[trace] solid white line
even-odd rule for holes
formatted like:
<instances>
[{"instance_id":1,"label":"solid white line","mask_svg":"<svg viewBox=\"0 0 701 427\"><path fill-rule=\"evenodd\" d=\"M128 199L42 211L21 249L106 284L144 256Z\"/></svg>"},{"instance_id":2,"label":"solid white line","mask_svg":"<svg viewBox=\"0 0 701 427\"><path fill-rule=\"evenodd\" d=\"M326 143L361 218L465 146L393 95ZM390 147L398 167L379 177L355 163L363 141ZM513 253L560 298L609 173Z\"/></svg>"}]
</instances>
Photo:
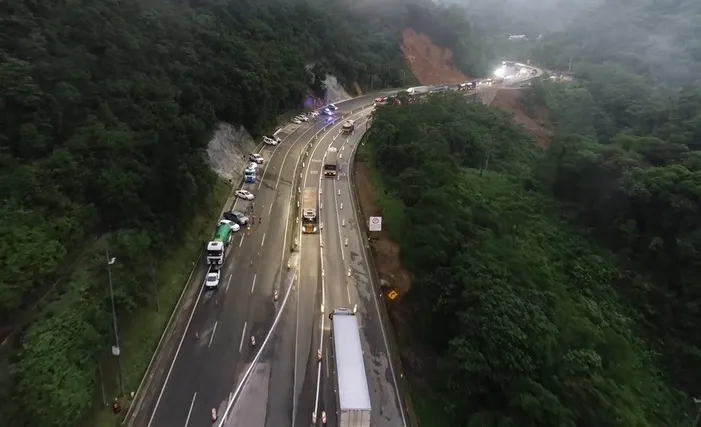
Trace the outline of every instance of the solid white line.
<instances>
[{"instance_id":1,"label":"solid white line","mask_svg":"<svg viewBox=\"0 0 701 427\"><path fill-rule=\"evenodd\" d=\"M195 302L184 331L182 335L174 356L171 363L164 382L159 394L151 416L149 420L148 427L150 427L157 412L157 410L167 385L171 374L185 338L198 304L202 294L202 290L199 289L197 298Z\"/></svg>"},{"instance_id":2,"label":"solid white line","mask_svg":"<svg viewBox=\"0 0 701 427\"><path fill-rule=\"evenodd\" d=\"M339 197L335 195L337 195L336 180L333 180L333 186L334 200L335 200L334 204L334 208L337 220L337 224L338 236L340 245L340 249L342 258L342 261L345 261L343 238L341 228L341 222L339 214L338 203Z\"/></svg>"},{"instance_id":3,"label":"solid white line","mask_svg":"<svg viewBox=\"0 0 701 427\"><path fill-rule=\"evenodd\" d=\"M192 399L186 419L184 426L185 427L187 427L189 422L194 405L197 394L197 392L195 392Z\"/></svg>"},{"instance_id":4,"label":"solid white line","mask_svg":"<svg viewBox=\"0 0 701 427\"><path fill-rule=\"evenodd\" d=\"M299 311L300 298L297 298L297 312L295 342L295 368L293 372L293 424L295 419L296 409L296 396L298 353L299 323ZM341 126L343 120L337 120L338 124L332 124L327 131L316 143L313 148L309 158L310 165L316 151L327 136L331 134L332 130ZM317 378L317 387L314 412L318 412L319 388L321 369L320 363ZM324 276L321 277L322 289L322 298L321 305L325 307L325 283ZM320 346L323 346L323 332L325 315L322 312L321 319L321 335ZM299 252L301 261L302 247L302 233L300 227L298 231L298 236L300 244ZM306 188L307 180L309 176L309 171L313 168L309 167L307 171L304 175L304 179L302 184L302 188ZM324 270L323 257L323 248L320 248L320 263L322 271ZM323 175L319 172L318 185L318 191L321 192L321 184ZM321 194L319 194L319 202L321 205ZM319 239L321 239L321 232L318 232ZM332 142L325 147L331 146Z\"/></svg>"},{"instance_id":5,"label":"solid white line","mask_svg":"<svg viewBox=\"0 0 701 427\"><path fill-rule=\"evenodd\" d=\"M372 293L378 320L382 334L383 340L388 357L388 361L395 391L397 398L397 402L400 412L402 418L403 426L407 426L407 422L406 418L400 390L398 384L394 365L390 356L391 352L388 342L382 315L379 304L377 294L375 288L374 278L371 271L366 251L364 248L362 240L362 232L358 226L355 231L361 242L359 249L362 255L372 288ZM350 183L352 179L352 168L349 166L347 173L348 192L352 191L350 187ZM355 208L355 202L351 194L352 211L354 214L358 212ZM357 149L357 144L352 147L351 153L351 160L355 149Z\"/></svg>"},{"instance_id":6,"label":"solid white line","mask_svg":"<svg viewBox=\"0 0 701 427\"><path fill-rule=\"evenodd\" d=\"M251 288L250 292L253 293L255 286L256 282L257 274L254 274L254 278L253 279Z\"/></svg>"},{"instance_id":7,"label":"solid white line","mask_svg":"<svg viewBox=\"0 0 701 427\"><path fill-rule=\"evenodd\" d=\"M219 418L219 422L217 427L223 427L226 422L232 408L235 402L251 373L255 367L262 353L262 350L266 347L268 342L281 318L283 308L285 307L291 293L292 286L290 286L282 302L282 307L276 316L274 321L258 351L256 352L252 362L248 366L248 367L241 377L241 380L235 391L230 394L227 405L223 413ZM293 281L297 278L296 273L293 277Z\"/></svg>"},{"instance_id":8,"label":"solid white line","mask_svg":"<svg viewBox=\"0 0 701 427\"><path fill-rule=\"evenodd\" d=\"M317 413L319 408L319 397L321 378L321 363L318 367L316 389L314 409L314 413ZM323 348L324 338L324 327L326 315L322 312L321 317L320 340L320 348ZM325 276L321 275L322 293L322 300L321 305L325 307ZM323 175L319 172L318 192L319 190L319 199L321 199L321 190ZM323 246L320 250L320 262L323 272L324 268L323 259L324 259L323 252ZM313 159L314 153L321 145L319 142L311 154L310 160ZM306 188L306 181L309 174L307 173L304 180L304 188ZM335 126L332 125L332 129L342 124L342 120L339 120L339 124ZM326 146L327 148L333 145L333 138L331 143ZM319 239L321 239L321 233L319 233ZM360 112L365 111L363 108ZM320 142L324 139L323 137Z\"/></svg>"},{"instance_id":9,"label":"solid white line","mask_svg":"<svg viewBox=\"0 0 701 427\"><path fill-rule=\"evenodd\" d=\"M273 202L270 206L268 215L272 215L271 214L274 204L274 200Z\"/></svg>"},{"instance_id":10,"label":"solid white line","mask_svg":"<svg viewBox=\"0 0 701 427\"><path fill-rule=\"evenodd\" d=\"M218 427L222 427L226 420L230 411L246 380L252 371L261 353L262 348L265 346L281 317L281 315L291 293L293 286L289 286L281 307L264 341L253 360L244 374L240 383L229 400L226 408L220 419ZM295 193L293 188L291 188L290 201L287 205L287 216L288 220L285 223L285 234L283 247L286 247L286 243L287 231L289 227L289 213L294 200ZM296 389L297 375L297 339L296 337L295 350L294 390ZM296 394L293 392L293 419L296 411ZM325 134L322 139L329 133L320 128L314 135ZM301 227L299 230L299 251L301 252L302 243L301 234ZM295 170L296 171L302 158L302 154L298 158ZM281 261L284 261L285 253L284 249L281 254ZM299 276L295 275L292 281L297 280L299 286ZM322 287L322 299L325 298ZM240 345L239 351L241 351L243 340ZM284 262L280 262L281 270ZM297 329L299 326L299 322L297 318ZM313 128L304 132L305 135L309 130L313 130ZM312 142L311 138L308 142ZM299 297L298 299L298 307L299 305ZM244 331L246 326L245 322Z\"/></svg>"},{"instance_id":11,"label":"solid white line","mask_svg":"<svg viewBox=\"0 0 701 427\"><path fill-rule=\"evenodd\" d=\"M245 321L244 324L242 332L242 335L239 348L239 352L243 351L242 350L243 343L245 338L245 334L247 325L247 321Z\"/></svg>"},{"instance_id":12,"label":"solid white line","mask_svg":"<svg viewBox=\"0 0 701 427\"><path fill-rule=\"evenodd\" d=\"M245 237L245 233L241 235L243 236L242 237L239 244L239 247L241 247Z\"/></svg>"},{"instance_id":13,"label":"solid white line","mask_svg":"<svg viewBox=\"0 0 701 427\"><path fill-rule=\"evenodd\" d=\"M351 303L351 299L350 292L349 288L350 289L348 285L346 287L348 299L349 306Z\"/></svg>"},{"instance_id":14,"label":"solid white line","mask_svg":"<svg viewBox=\"0 0 701 427\"><path fill-rule=\"evenodd\" d=\"M271 163L272 158L274 157L275 153L280 146L288 139L286 138L282 142L274 146L275 147L270 155L262 174L259 178L260 178L258 181L259 183L257 187L256 191L260 190L260 186L261 187L268 168ZM292 145L297 141L295 140ZM283 165L284 163L284 157L283 159Z\"/></svg>"},{"instance_id":15,"label":"solid white line","mask_svg":"<svg viewBox=\"0 0 701 427\"><path fill-rule=\"evenodd\" d=\"M208 347L210 347L212 343L216 330L218 323L218 321L216 321L213 328L212 333L211 333L209 342Z\"/></svg>"},{"instance_id":16,"label":"solid white line","mask_svg":"<svg viewBox=\"0 0 701 427\"><path fill-rule=\"evenodd\" d=\"M232 278L232 274L230 274L228 278L227 283L225 289L225 293L228 292L229 286Z\"/></svg>"},{"instance_id":17,"label":"solid white line","mask_svg":"<svg viewBox=\"0 0 701 427\"><path fill-rule=\"evenodd\" d=\"M264 246L265 241L266 233L264 233L262 238L261 245L262 246Z\"/></svg>"}]
</instances>

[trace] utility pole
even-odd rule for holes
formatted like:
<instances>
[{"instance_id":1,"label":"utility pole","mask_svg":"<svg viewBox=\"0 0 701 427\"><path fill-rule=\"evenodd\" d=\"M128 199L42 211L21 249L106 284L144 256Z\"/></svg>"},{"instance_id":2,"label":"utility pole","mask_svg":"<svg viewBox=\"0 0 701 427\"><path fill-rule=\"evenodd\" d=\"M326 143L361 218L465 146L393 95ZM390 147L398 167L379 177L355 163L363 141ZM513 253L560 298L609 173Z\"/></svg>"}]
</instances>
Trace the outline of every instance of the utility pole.
<instances>
[{"instance_id":1,"label":"utility pole","mask_svg":"<svg viewBox=\"0 0 701 427\"><path fill-rule=\"evenodd\" d=\"M108 278L111 302L112 313L115 344L112 348L112 354L117 357L119 368L118 372L119 376L119 380L120 396L124 396L123 369L120 355L121 353L116 313L113 287L111 273L111 267L116 261L115 257L110 258L108 249L105 250L107 264Z\"/></svg>"}]
</instances>

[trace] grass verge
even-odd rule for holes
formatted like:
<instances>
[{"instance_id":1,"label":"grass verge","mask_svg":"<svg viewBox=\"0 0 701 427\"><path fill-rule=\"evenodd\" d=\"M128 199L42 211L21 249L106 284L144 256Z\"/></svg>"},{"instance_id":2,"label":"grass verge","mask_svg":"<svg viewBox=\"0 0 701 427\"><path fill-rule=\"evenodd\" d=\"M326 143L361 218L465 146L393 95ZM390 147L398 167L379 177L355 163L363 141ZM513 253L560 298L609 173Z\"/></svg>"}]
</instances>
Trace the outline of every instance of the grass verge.
<instances>
[{"instance_id":1,"label":"grass verge","mask_svg":"<svg viewBox=\"0 0 701 427\"><path fill-rule=\"evenodd\" d=\"M389 233L391 239L396 242L401 242L401 237L403 233L404 215L404 207L401 201L394 197L388 190L376 169L375 165L377 164L372 151L369 147L367 143L362 143L357 150L357 154L356 161L365 165L373 190L374 201L381 210L385 226Z\"/></svg>"},{"instance_id":2,"label":"grass verge","mask_svg":"<svg viewBox=\"0 0 701 427\"><path fill-rule=\"evenodd\" d=\"M149 304L138 309L123 326L120 334L125 387L125 393L136 392L165 327L178 300L196 259L202 249L202 242L207 240L212 232L212 226L219 217L220 212L231 193L231 186L223 180L217 180L206 209L196 216L186 233L182 244L172 249L165 258L167 260L159 264L156 274L158 285L157 297ZM85 427L113 427L119 424L126 410L116 417L109 408L100 405L86 423ZM116 381L105 378L105 392L108 403L118 392ZM116 378L116 366L108 366L114 359L110 357L103 365L104 376Z\"/></svg>"}]
</instances>

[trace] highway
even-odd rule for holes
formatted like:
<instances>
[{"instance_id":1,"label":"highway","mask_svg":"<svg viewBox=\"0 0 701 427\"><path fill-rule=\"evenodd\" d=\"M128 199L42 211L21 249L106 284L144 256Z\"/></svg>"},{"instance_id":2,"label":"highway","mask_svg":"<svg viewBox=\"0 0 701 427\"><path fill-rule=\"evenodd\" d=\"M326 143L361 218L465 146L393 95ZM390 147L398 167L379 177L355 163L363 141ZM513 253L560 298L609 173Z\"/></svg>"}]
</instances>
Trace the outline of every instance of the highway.
<instances>
[{"instance_id":1,"label":"highway","mask_svg":"<svg viewBox=\"0 0 701 427\"><path fill-rule=\"evenodd\" d=\"M283 143L275 147L265 146L261 152L265 160L258 183L243 186L257 196L254 203L237 200L232 203L237 210L251 209L256 221L248 231L245 227L238 233L223 267L220 288L214 292L203 292L203 282L207 269L200 257L126 417L125 424L133 427L212 426L212 409L219 415L217 426L276 427L287 425L309 426L313 413L327 412L330 426L336 425L332 364L327 315L333 308L358 306L375 427L406 425L404 409L399 397L395 370L391 363L388 337L383 325L379 298L366 257L362 231L366 224L358 224L352 202L348 173L351 151L364 131L364 117L371 109L359 110L387 92L368 95L335 104L341 109L335 116L357 119L356 132L351 136L339 135L341 120L333 124L323 115L314 122L285 126L278 134ZM321 189L320 221L325 225L319 234L302 235L297 221L299 192L303 188ZM327 148L333 145L339 149L340 180L322 179L322 162ZM276 327L263 349L261 344L275 322ZM299 252L289 252L294 241L299 242ZM316 359L319 347L323 349L321 363ZM272 297L276 289L281 297L277 302ZM258 344L255 348L249 340L254 335Z\"/></svg>"},{"instance_id":2,"label":"highway","mask_svg":"<svg viewBox=\"0 0 701 427\"><path fill-rule=\"evenodd\" d=\"M400 402L395 370L391 362L387 333L380 314L380 301L366 257L364 240L361 231L366 225L358 223L351 192L350 169L353 150L366 130L366 117L357 122L355 132L350 136L340 135L332 145L338 149L340 171L338 179L325 178L321 184L324 209L322 215L324 226L322 231L325 296L325 312L329 313L336 308L357 306L363 351L372 407L372 422L375 427L393 427L407 425L403 406ZM322 370L318 412L325 411L328 419L327 426L333 427L337 425L332 346L329 334L329 322L327 316L324 320L324 338L322 360Z\"/></svg>"},{"instance_id":3,"label":"highway","mask_svg":"<svg viewBox=\"0 0 701 427\"><path fill-rule=\"evenodd\" d=\"M260 152L266 160L257 184L247 184L243 187L257 195L251 209L257 221L249 230L243 228L236 236L222 270L222 282L216 292L203 292L203 282L207 269L201 259L194 271L163 339L126 418L125 423L131 426L159 427L212 425L211 410L223 411L238 382L238 377L255 354L249 340L253 334L260 342L269 329L276 311L273 293L287 273L285 266L291 242L286 229L292 230L288 220L293 211L289 205L297 160L312 137L327 124L326 118L320 116L315 123L285 126L278 134L283 143L275 147L265 146ZM373 96L369 95L336 104L342 111L354 109L372 102ZM233 205L239 210L246 210L250 202L236 200Z\"/></svg>"}]
</instances>

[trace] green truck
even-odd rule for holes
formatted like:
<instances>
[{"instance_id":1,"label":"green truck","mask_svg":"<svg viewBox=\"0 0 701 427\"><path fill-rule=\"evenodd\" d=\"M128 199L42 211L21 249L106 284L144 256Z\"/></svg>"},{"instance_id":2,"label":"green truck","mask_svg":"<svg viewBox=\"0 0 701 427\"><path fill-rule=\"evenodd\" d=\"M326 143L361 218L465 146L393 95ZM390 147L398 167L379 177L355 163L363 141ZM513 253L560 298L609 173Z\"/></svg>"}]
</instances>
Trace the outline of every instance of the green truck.
<instances>
[{"instance_id":1,"label":"green truck","mask_svg":"<svg viewBox=\"0 0 701 427\"><path fill-rule=\"evenodd\" d=\"M222 220L217 227L215 233L214 238L207 245L207 252L206 256L207 260L207 264L214 268L218 268L222 266L234 234L234 226L238 227L237 225L228 220Z\"/></svg>"}]
</instances>

